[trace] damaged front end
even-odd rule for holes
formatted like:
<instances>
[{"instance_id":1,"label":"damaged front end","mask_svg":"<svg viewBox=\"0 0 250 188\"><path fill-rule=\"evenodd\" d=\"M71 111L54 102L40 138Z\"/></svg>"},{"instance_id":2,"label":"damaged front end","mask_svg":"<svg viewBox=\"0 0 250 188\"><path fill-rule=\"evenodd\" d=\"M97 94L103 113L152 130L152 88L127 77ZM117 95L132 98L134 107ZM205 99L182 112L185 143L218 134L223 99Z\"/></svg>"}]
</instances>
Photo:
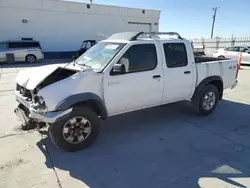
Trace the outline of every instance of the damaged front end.
<instances>
[{"instance_id":1,"label":"damaged front end","mask_svg":"<svg viewBox=\"0 0 250 188\"><path fill-rule=\"evenodd\" d=\"M73 75L79 71L75 70L66 69L59 67L53 71L50 71L49 75L41 77L41 79L37 79L36 75L30 76L30 77L26 74L27 78L23 78L19 80L27 80L26 82L22 82L18 80L18 75L17 78L17 83L15 93L16 99L19 103L18 107L14 111L19 118L22 122L22 130L28 130L36 128L40 128L49 124L56 123L54 122L59 121L66 116L69 115L72 109L68 109L64 111L48 111L47 105L45 100L44 100L43 96L39 96L39 91L44 88L52 84L67 78Z\"/></svg>"}]
</instances>

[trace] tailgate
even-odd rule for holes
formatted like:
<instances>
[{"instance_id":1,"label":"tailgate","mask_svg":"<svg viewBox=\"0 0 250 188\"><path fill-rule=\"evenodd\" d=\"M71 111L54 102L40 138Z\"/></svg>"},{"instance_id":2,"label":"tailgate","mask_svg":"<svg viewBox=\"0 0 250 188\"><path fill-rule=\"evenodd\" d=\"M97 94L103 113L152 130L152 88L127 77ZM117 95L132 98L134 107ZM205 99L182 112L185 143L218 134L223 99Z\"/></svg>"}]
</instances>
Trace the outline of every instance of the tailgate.
<instances>
[{"instance_id":1,"label":"tailgate","mask_svg":"<svg viewBox=\"0 0 250 188\"><path fill-rule=\"evenodd\" d=\"M221 69L222 74L221 76L223 80L224 88L224 89L229 88L234 85L236 80L237 66L237 60L224 60L226 61L221 61L221 67L222 71Z\"/></svg>"}]
</instances>

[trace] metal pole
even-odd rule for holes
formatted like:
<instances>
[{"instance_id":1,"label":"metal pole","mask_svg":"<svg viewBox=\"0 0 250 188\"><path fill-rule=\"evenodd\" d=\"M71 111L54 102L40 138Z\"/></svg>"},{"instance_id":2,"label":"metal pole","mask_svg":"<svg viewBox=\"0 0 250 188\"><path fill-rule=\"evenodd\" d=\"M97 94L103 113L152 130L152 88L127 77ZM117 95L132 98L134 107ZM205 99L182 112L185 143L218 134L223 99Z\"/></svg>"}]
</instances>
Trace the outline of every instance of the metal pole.
<instances>
[{"instance_id":1,"label":"metal pole","mask_svg":"<svg viewBox=\"0 0 250 188\"><path fill-rule=\"evenodd\" d=\"M211 8L213 9L213 14L214 12L213 17L212 27L211 34L211 38L213 38L214 25L216 17L217 9L217 7L213 7L215 8Z\"/></svg>"}]
</instances>

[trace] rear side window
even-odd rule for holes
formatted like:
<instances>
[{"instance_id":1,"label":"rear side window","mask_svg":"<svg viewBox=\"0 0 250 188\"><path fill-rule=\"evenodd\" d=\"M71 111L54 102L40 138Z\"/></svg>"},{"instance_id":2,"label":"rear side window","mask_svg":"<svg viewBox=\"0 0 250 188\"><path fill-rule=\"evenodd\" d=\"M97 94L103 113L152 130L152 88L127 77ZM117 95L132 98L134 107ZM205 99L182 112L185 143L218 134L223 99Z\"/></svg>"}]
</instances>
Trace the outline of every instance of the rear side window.
<instances>
[{"instance_id":1,"label":"rear side window","mask_svg":"<svg viewBox=\"0 0 250 188\"><path fill-rule=\"evenodd\" d=\"M40 44L37 42L25 42L27 43L22 43L22 46L25 47L40 47Z\"/></svg>"},{"instance_id":2,"label":"rear side window","mask_svg":"<svg viewBox=\"0 0 250 188\"><path fill-rule=\"evenodd\" d=\"M21 48L22 47L20 42L10 42L9 44L9 48Z\"/></svg>"},{"instance_id":3,"label":"rear side window","mask_svg":"<svg viewBox=\"0 0 250 188\"><path fill-rule=\"evenodd\" d=\"M126 72L128 73L133 72L145 71L149 70L153 70L157 65L157 58L156 49L154 44L138 44L130 47L120 60L118 63L120 64L124 64L126 68Z\"/></svg>"},{"instance_id":4,"label":"rear side window","mask_svg":"<svg viewBox=\"0 0 250 188\"><path fill-rule=\"evenodd\" d=\"M29 48L40 47L40 46L39 42L10 42L9 47L12 48Z\"/></svg>"},{"instance_id":5,"label":"rear side window","mask_svg":"<svg viewBox=\"0 0 250 188\"><path fill-rule=\"evenodd\" d=\"M187 57L186 48L184 43L167 43L163 44L163 46L165 55L166 63L167 67L171 68L178 67L186 66L188 61L187 62Z\"/></svg>"},{"instance_id":6,"label":"rear side window","mask_svg":"<svg viewBox=\"0 0 250 188\"><path fill-rule=\"evenodd\" d=\"M240 52L244 52L249 51L248 48L242 47L240 47Z\"/></svg>"}]
</instances>

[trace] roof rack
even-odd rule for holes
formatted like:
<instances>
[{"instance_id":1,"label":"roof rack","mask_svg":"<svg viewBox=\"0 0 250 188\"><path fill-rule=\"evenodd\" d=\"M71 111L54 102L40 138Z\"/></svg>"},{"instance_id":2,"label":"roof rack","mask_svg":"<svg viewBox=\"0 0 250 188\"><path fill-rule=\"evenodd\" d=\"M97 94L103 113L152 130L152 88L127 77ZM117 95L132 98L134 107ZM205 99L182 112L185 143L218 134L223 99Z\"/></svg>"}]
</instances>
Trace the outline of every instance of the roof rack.
<instances>
[{"instance_id":1,"label":"roof rack","mask_svg":"<svg viewBox=\"0 0 250 188\"><path fill-rule=\"evenodd\" d=\"M153 37L151 36L160 35L169 35L171 36L176 35L178 39L182 39L180 40L184 39L180 36L180 34L176 32L140 32L134 36L131 40L136 40L142 35L149 35L149 38Z\"/></svg>"},{"instance_id":2,"label":"roof rack","mask_svg":"<svg viewBox=\"0 0 250 188\"><path fill-rule=\"evenodd\" d=\"M149 35L148 38L151 38L152 36L161 35L175 35L179 38L177 39L184 39L178 34L180 33L174 32L122 32L120 33L116 33L107 38L106 40L121 40L132 41L137 40L140 36L145 35Z\"/></svg>"}]
</instances>

